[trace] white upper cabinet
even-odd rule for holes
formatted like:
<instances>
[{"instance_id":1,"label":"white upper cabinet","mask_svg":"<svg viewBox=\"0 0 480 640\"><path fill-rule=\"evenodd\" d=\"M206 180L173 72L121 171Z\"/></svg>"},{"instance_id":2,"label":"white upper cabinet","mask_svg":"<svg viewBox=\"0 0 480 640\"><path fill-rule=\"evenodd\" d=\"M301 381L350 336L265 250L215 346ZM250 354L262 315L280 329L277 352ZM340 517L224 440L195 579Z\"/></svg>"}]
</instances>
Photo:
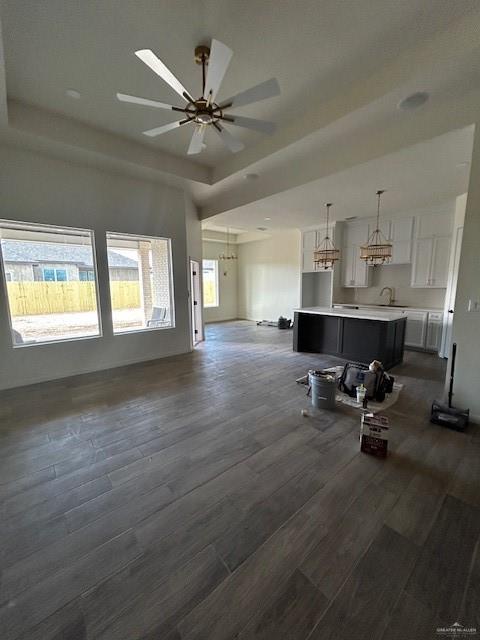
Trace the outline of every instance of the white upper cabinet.
<instances>
[{"instance_id":1,"label":"white upper cabinet","mask_svg":"<svg viewBox=\"0 0 480 640\"><path fill-rule=\"evenodd\" d=\"M302 268L302 272L306 273L318 271L326 271L323 267L315 265L313 261L315 248L321 243L325 236L325 229L310 230L302 232L302 254L301 258ZM334 236L334 228L330 230L332 237ZM330 267L327 271L333 270Z\"/></svg>"},{"instance_id":2,"label":"white upper cabinet","mask_svg":"<svg viewBox=\"0 0 480 640\"><path fill-rule=\"evenodd\" d=\"M451 241L452 217L448 215L431 214L417 217L416 222L416 236L413 261L411 287L434 288L446 288L447 284Z\"/></svg>"},{"instance_id":3,"label":"white upper cabinet","mask_svg":"<svg viewBox=\"0 0 480 640\"><path fill-rule=\"evenodd\" d=\"M445 237L438 237L434 239L432 262L432 268L430 278L430 287L437 287L446 288L447 285L449 261L451 245L451 239L450 235Z\"/></svg>"},{"instance_id":4,"label":"white upper cabinet","mask_svg":"<svg viewBox=\"0 0 480 640\"><path fill-rule=\"evenodd\" d=\"M411 263L412 257L413 220L413 217L405 217L407 218L392 219L390 226L390 240L393 246L391 264L407 264Z\"/></svg>"},{"instance_id":5,"label":"white upper cabinet","mask_svg":"<svg viewBox=\"0 0 480 640\"><path fill-rule=\"evenodd\" d=\"M392 259L385 266L389 264L406 264L411 263L412 257L413 217L402 217L404 218L380 219L380 229L386 240L392 243ZM370 237L376 227L376 221L371 218L368 229Z\"/></svg>"},{"instance_id":6,"label":"white upper cabinet","mask_svg":"<svg viewBox=\"0 0 480 640\"><path fill-rule=\"evenodd\" d=\"M451 236L453 221L453 215L441 213L435 214L426 214L417 216L416 221L416 239L428 238L438 236Z\"/></svg>"},{"instance_id":7,"label":"white upper cabinet","mask_svg":"<svg viewBox=\"0 0 480 640\"><path fill-rule=\"evenodd\" d=\"M413 287L429 287L431 267L433 252L433 238L416 239L414 252L411 285Z\"/></svg>"},{"instance_id":8,"label":"white upper cabinet","mask_svg":"<svg viewBox=\"0 0 480 640\"><path fill-rule=\"evenodd\" d=\"M303 240L302 245L304 251L309 250L314 250L317 244L317 230L312 230L310 231L305 231L302 236Z\"/></svg>"},{"instance_id":9,"label":"white upper cabinet","mask_svg":"<svg viewBox=\"0 0 480 640\"><path fill-rule=\"evenodd\" d=\"M357 223L346 223L343 238L343 244L341 256L342 268L342 285L345 287L368 287L369 283L369 270L364 261L360 257L360 247L368 241L368 224L366 221Z\"/></svg>"}]
</instances>

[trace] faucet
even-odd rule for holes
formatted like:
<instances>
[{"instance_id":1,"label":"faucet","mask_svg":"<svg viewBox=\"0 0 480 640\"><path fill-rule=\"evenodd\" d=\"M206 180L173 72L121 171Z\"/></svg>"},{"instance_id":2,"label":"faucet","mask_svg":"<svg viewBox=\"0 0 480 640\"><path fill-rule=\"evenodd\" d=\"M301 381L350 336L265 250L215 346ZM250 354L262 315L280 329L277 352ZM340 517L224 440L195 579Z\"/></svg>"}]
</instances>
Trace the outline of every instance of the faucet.
<instances>
[{"instance_id":1,"label":"faucet","mask_svg":"<svg viewBox=\"0 0 480 640\"><path fill-rule=\"evenodd\" d=\"M389 294L389 297L388 306L391 306L395 301L395 297L394 299L395 292L393 287L390 287L387 286L383 287L380 293L380 296L382 296L386 290Z\"/></svg>"}]
</instances>

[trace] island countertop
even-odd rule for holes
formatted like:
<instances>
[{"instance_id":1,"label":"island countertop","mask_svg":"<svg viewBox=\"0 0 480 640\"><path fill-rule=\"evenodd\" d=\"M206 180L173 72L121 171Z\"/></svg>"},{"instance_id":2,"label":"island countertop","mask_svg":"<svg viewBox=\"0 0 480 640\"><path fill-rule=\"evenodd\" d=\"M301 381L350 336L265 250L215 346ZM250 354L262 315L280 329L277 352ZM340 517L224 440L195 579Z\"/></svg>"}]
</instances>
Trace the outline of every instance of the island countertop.
<instances>
[{"instance_id":1,"label":"island countertop","mask_svg":"<svg viewBox=\"0 0 480 640\"><path fill-rule=\"evenodd\" d=\"M362 309L347 309L324 307L307 307L293 310L297 313L314 314L320 315L367 320L390 322L404 318L406 316L399 312L387 310L378 310L374 309L370 310Z\"/></svg>"}]
</instances>

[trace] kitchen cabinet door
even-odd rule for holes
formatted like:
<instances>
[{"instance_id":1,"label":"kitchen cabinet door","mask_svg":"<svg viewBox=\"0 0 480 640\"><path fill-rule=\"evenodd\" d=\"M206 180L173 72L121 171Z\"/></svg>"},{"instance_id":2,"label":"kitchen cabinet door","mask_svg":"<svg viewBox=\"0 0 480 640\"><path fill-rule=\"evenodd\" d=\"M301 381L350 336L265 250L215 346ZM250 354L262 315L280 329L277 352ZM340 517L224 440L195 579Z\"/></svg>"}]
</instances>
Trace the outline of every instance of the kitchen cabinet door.
<instances>
[{"instance_id":1,"label":"kitchen cabinet door","mask_svg":"<svg viewBox=\"0 0 480 640\"><path fill-rule=\"evenodd\" d=\"M427 238L425 239L419 239L415 241L414 256L413 261L411 285L413 287L429 287L431 269L433 254L433 238Z\"/></svg>"},{"instance_id":2,"label":"kitchen cabinet door","mask_svg":"<svg viewBox=\"0 0 480 640\"><path fill-rule=\"evenodd\" d=\"M305 250L302 254L302 271L305 272L311 272L315 271L315 266L313 262L313 250Z\"/></svg>"},{"instance_id":3,"label":"kitchen cabinet door","mask_svg":"<svg viewBox=\"0 0 480 640\"><path fill-rule=\"evenodd\" d=\"M416 217L416 238L429 238L437 236L449 236L452 231L453 218L452 215L438 214L424 214Z\"/></svg>"},{"instance_id":4,"label":"kitchen cabinet door","mask_svg":"<svg viewBox=\"0 0 480 640\"><path fill-rule=\"evenodd\" d=\"M367 267L366 262L360 258L360 246L354 246L354 287L368 287L369 281L369 267Z\"/></svg>"},{"instance_id":5,"label":"kitchen cabinet door","mask_svg":"<svg viewBox=\"0 0 480 640\"><path fill-rule=\"evenodd\" d=\"M405 340L405 346L414 347L420 349L425 349L428 316L428 312L420 312L411 311L407 312L407 318Z\"/></svg>"},{"instance_id":6,"label":"kitchen cabinet door","mask_svg":"<svg viewBox=\"0 0 480 640\"><path fill-rule=\"evenodd\" d=\"M438 352L440 348L443 328L443 312L429 312L428 315L427 331L426 336L426 349L434 352Z\"/></svg>"},{"instance_id":7,"label":"kitchen cabinet door","mask_svg":"<svg viewBox=\"0 0 480 640\"><path fill-rule=\"evenodd\" d=\"M413 223L413 218L409 217L391 221L391 239L393 248L391 264L411 264Z\"/></svg>"},{"instance_id":8,"label":"kitchen cabinet door","mask_svg":"<svg viewBox=\"0 0 480 640\"><path fill-rule=\"evenodd\" d=\"M302 272L312 272L316 270L313 260L313 256L314 250L317 245L317 230L312 230L310 231L306 231L302 233Z\"/></svg>"},{"instance_id":9,"label":"kitchen cabinet door","mask_svg":"<svg viewBox=\"0 0 480 640\"><path fill-rule=\"evenodd\" d=\"M366 266L365 261L360 259L360 246L354 245L356 246L343 247L341 256L342 266L342 283L344 287L368 287L369 281L369 267Z\"/></svg>"},{"instance_id":10,"label":"kitchen cabinet door","mask_svg":"<svg viewBox=\"0 0 480 640\"><path fill-rule=\"evenodd\" d=\"M317 231L313 230L311 231L307 231L303 232L302 237L303 238L302 243L302 247L304 251L308 250L312 250L316 247L317 243Z\"/></svg>"},{"instance_id":11,"label":"kitchen cabinet door","mask_svg":"<svg viewBox=\"0 0 480 640\"><path fill-rule=\"evenodd\" d=\"M351 287L355 286L354 272L355 250L354 245L349 247L343 247L342 250L341 260L342 262L342 282L344 287Z\"/></svg>"},{"instance_id":12,"label":"kitchen cabinet door","mask_svg":"<svg viewBox=\"0 0 480 640\"><path fill-rule=\"evenodd\" d=\"M451 240L450 236L446 237L436 237L434 240L432 256L432 264L430 278L430 287L441 288L446 288L447 285Z\"/></svg>"}]
</instances>

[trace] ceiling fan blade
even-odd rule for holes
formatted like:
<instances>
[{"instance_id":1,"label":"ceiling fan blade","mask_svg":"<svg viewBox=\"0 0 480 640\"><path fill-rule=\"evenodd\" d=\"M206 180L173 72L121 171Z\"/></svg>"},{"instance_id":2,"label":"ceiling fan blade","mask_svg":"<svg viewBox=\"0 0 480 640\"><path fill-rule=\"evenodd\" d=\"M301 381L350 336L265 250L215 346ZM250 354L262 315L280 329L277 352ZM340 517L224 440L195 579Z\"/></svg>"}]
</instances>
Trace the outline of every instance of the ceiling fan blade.
<instances>
[{"instance_id":1,"label":"ceiling fan blade","mask_svg":"<svg viewBox=\"0 0 480 640\"><path fill-rule=\"evenodd\" d=\"M194 130L187 153L188 155L192 155L197 154L201 152L203 146L203 142L206 130L206 126L197 125Z\"/></svg>"},{"instance_id":2,"label":"ceiling fan blade","mask_svg":"<svg viewBox=\"0 0 480 640\"><path fill-rule=\"evenodd\" d=\"M240 151L244 149L244 144L233 136L229 131L222 127L218 123L213 127L222 140L225 145L231 152L235 153Z\"/></svg>"},{"instance_id":3,"label":"ceiling fan blade","mask_svg":"<svg viewBox=\"0 0 480 640\"><path fill-rule=\"evenodd\" d=\"M162 134L186 124L191 121L185 120L177 121L148 130L143 132L143 134L150 137L154 137Z\"/></svg>"},{"instance_id":4,"label":"ceiling fan blade","mask_svg":"<svg viewBox=\"0 0 480 640\"><path fill-rule=\"evenodd\" d=\"M234 52L225 45L217 40L213 39L212 41L205 86L205 97L210 103L214 101L223 79Z\"/></svg>"},{"instance_id":5,"label":"ceiling fan blade","mask_svg":"<svg viewBox=\"0 0 480 640\"><path fill-rule=\"evenodd\" d=\"M271 78L224 101L222 101L221 107L226 108L244 106L272 97L280 95L280 88L276 78ZM228 107L223 107L223 105L228 105Z\"/></svg>"},{"instance_id":6,"label":"ceiling fan blade","mask_svg":"<svg viewBox=\"0 0 480 640\"><path fill-rule=\"evenodd\" d=\"M135 104L139 105L172 110L172 105L167 104L156 101L149 99L133 96L127 94L117 93L116 96L119 101Z\"/></svg>"},{"instance_id":7,"label":"ceiling fan blade","mask_svg":"<svg viewBox=\"0 0 480 640\"><path fill-rule=\"evenodd\" d=\"M149 49L135 51L135 55L154 71L158 75L176 91L182 98L188 102L193 101L186 89L158 57Z\"/></svg>"},{"instance_id":8,"label":"ceiling fan blade","mask_svg":"<svg viewBox=\"0 0 480 640\"><path fill-rule=\"evenodd\" d=\"M229 114L227 122L232 125L238 126L258 131L267 134L271 134L275 131L276 127L275 123L256 119Z\"/></svg>"}]
</instances>

